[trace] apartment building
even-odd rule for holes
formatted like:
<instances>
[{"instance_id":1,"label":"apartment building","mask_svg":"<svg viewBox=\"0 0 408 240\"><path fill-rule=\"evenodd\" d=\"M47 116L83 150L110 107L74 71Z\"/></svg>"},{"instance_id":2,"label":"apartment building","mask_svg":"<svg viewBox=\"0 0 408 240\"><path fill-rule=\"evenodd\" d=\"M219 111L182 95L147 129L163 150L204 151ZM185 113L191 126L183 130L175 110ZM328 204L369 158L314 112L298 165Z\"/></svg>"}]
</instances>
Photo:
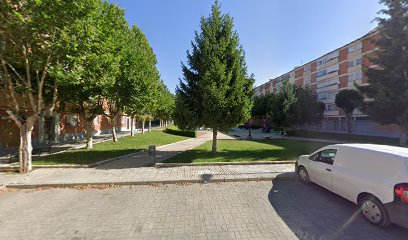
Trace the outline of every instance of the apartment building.
<instances>
[{"instance_id":1,"label":"apartment building","mask_svg":"<svg viewBox=\"0 0 408 240\"><path fill-rule=\"evenodd\" d=\"M371 40L378 36L378 32L374 29L362 37L351 42L320 57L301 66L296 67L291 71L269 81L255 88L255 95L273 94L280 91L283 80L289 79L289 82L302 87L308 86L317 94L318 100L325 103L324 119L319 126L302 126L313 131L340 132L346 132L347 128L344 114L339 110L335 104L335 96L340 90L354 88L354 84L361 85L368 84L367 78L363 71L363 67L369 67L373 65L366 56L375 51L375 46ZM354 122L354 134L394 137L398 137L400 133L399 129L396 125L383 126L374 122L367 116L356 109L353 114Z\"/></svg>"},{"instance_id":2,"label":"apartment building","mask_svg":"<svg viewBox=\"0 0 408 240\"><path fill-rule=\"evenodd\" d=\"M52 116L40 117L34 126L32 134L32 141L34 146L39 145L48 140L56 143L84 139L85 137L86 122L80 115L76 114L54 112ZM14 148L18 147L20 139L19 138L19 130L15 124L5 111L5 98L0 92L0 150ZM110 119L103 115L99 115L94 120L94 135L97 135L111 132L112 127ZM130 131L130 117L123 115L118 115L116 121L116 127L117 131Z\"/></svg>"}]
</instances>

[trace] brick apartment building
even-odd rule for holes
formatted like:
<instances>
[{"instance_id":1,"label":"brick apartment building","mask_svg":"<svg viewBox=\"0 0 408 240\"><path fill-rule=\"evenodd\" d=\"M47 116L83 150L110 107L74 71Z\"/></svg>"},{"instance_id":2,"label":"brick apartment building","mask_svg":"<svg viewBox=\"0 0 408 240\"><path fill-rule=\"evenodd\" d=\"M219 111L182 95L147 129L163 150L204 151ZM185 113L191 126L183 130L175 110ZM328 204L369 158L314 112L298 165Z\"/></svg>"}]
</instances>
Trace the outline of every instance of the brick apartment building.
<instances>
[{"instance_id":1,"label":"brick apartment building","mask_svg":"<svg viewBox=\"0 0 408 240\"><path fill-rule=\"evenodd\" d=\"M39 145L47 140L54 142L62 142L81 139L85 138L86 123L82 117L77 114L61 113L54 113L49 117L41 117L35 124L32 135L32 141L34 146ZM19 130L18 128L5 111L5 97L0 94L0 150L4 149L15 148L19 145ZM94 120L94 135L97 135L105 133L110 133L112 129L110 119L103 115L99 115ZM116 121L116 129L119 131L130 131L130 117L119 115Z\"/></svg>"},{"instance_id":2,"label":"brick apartment building","mask_svg":"<svg viewBox=\"0 0 408 240\"><path fill-rule=\"evenodd\" d=\"M255 96L279 92L284 79L289 79L289 82L302 87L308 85L317 94L318 100L325 103L324 118L319 126L302 126L301 128L313 131L332 132L339 132L343 133L347 132L347 126L344 115L339 110L335 104L335 96L340 90L354 88L354 83L361 85L367 84L367 78L362 70L362 66L369 67L373 64L368 60L367 55L375 51L375 47L370 39L377 37L379 33L375 29L362 37L301 66L296 67L292 70L255 88ZM398 126L393 125L383 126L374 122L356 109L353 114L354 134L393 137L399 137L400 133Z\"/></svg>"}]
</instances>

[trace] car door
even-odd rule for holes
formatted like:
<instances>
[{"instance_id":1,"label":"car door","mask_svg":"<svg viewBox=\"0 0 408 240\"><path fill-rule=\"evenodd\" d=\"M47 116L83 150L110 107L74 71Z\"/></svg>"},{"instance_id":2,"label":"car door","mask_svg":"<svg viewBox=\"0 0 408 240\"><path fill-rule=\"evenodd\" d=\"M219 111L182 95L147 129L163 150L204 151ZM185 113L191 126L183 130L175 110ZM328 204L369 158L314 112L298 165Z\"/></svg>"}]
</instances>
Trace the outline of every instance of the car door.
<instances>
[{"instance_id":1,"label":"car door","mask_svg":"<svg viewBox=\"0 0 408 240\"><path fill-rule=\"evenodd\" d=\"M310 158L309 168L310 176L309 176L312 181L330 190L333 190L333 169L334 171L333 165L337 151L336 149L326 149L312 155Z\"/></svg>"}]
</instances>

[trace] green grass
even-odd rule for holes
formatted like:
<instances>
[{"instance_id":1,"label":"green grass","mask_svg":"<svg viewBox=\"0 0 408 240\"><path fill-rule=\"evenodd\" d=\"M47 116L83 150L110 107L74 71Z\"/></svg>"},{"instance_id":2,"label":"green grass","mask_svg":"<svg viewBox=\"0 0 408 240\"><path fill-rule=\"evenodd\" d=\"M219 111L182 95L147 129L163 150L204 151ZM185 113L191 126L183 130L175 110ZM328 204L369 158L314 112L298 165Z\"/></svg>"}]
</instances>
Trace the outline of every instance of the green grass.
<instances>
[{"instance_id":1,"label":"green grass","mask_svg":"<svg viewBox=\"0 0 408 240\"><path fill-rule=\"evenodd\" d=\"M69 150L63 153L53 155L36 157L33 160L33 165L48 165L71 164L88 164L111 158L147 149L149 145L163 145L187 139L187 137L173 135L165 133L161 131L151 131L150 133L138 134L133 137L128 136L120 138L116 143L109 141L103 143L95 144L92 150L85 149Z\"/></svg>"},{"instance_id":2,"label":"green grass","mask_svg":"<svg viewBox=\"0 0 408 240\"><path fill-rule=\"evenodd\" d=\"M351 142L366 143L380 144L393 145L399 146L399 140L398 138L394 138L374 136L357 135L353 134L354 135L349 135L345 133L338 133L322 132L318 132L301 130L297 130L292 132L292 135L299 137L315 138L328 139Z\"/></svg>"},{"instance_id":3,"label":"green grass","mask_svg":"<svg viewBox=\"0 0 408 240\"><path fill-rule=\"evenodd\" d=\"M231 162L254 161L277 161L296 160L300 154L309 154L315 150L329 144L325 143L311 141L289 140L255 140L251 141L243 140L219 140L217 146L217 152L216 157L212 158L211 149L212 143L211 141L193 149L177 155L165 161L167 163L184 163L207 162Z\"/></svg>"}]
</instances>

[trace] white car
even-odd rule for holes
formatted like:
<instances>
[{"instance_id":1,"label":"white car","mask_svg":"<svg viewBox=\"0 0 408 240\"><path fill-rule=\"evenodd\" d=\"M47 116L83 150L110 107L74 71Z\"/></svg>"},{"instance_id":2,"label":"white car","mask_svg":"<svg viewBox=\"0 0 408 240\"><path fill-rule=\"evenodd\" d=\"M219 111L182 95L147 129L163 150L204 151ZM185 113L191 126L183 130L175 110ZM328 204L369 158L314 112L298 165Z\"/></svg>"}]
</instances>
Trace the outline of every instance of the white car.
<instances>
[{"instance_id":1,"label":"white car","mask_svg":"<svg viewBox=\"0 0 408 240\"><path fill-rule=\"evenodd\" d=\"M296 164L296 170L300 180L304 183L313 182L359 205L363 216L371 223L378 226L387 226L392 222L408 229L408 148L370 144L338 144L324 147L316 151L310 155L304 155L300 156Z\"/></svg>"}]
</instances>

